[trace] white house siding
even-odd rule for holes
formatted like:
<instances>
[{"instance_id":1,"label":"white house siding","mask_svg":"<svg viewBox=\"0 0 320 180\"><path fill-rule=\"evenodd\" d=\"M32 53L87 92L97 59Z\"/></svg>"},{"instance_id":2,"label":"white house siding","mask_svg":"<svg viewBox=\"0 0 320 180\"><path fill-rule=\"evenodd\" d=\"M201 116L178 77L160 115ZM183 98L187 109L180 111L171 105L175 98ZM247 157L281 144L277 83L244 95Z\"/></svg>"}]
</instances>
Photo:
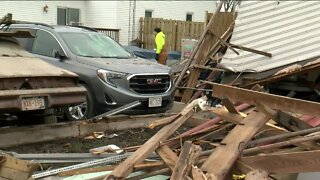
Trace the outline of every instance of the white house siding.
<instances>
[{"instance_id":1,"label":"white house siding","mask_svg":"<svg viewBox=\"0 0 320 180\"><path fill-rule=\"evenodd\" d=\"M139 36L139 19L145 15L145 10L153 10L153 17L158 18L181 20L185 20L187 13L193 13L193 21L198 21L203 22L206 9L210 12L215 11L216 5L216 1L157 1L144 1L136 0L135 21L133 21L133 0L129 1L99 1L85 0L83 1L0 1L0 16L9 13L13 13L14 19L28 21L33 21L45 23L52 25L57 24L57 7L61 7L76 8L80 9L80 22L84 25L94 27L120 29L120 43L126 45L133 39ZM43 8L46 4L48 7L48 13L43 12Z\"/></svg>"},{"instance_id":2,"label":"white house siding","mask_svg":"<svg viewBox=\"0 0 320 180\"><path fill-rule=\"evenodd\" d=\"M86 1L0 1L0 17L2 17L8 13L12 13L15 20L29 21L36 22L40 22L48 24L53 25L57 24L57 7L62 7L75 8L80 9L80 21L85 24L85 16L86 12L85 5ZM48 7L48 11L47 13L43 11L43 7L47 5Z\"/></svg>"},{"instance_id":3,"label":"white house siding","mask_svg":"<svg viewBox=\"0 0 320 180\"><path fill-rule=\"evenodd\" d=\"M129 37L129 23L130 16L129 9L130 2L128 1L118 1L117 6L117 15L116 13L117 20L117 24L116 28L120 29L119 42L119 43L124 45L128 45L128 42L132 39L130 38Z\"/></svg>"},{"instance_id":4,"label":"white house siding","mask_svg":"<svg viewBox=\"0 0 320 180\"><path fill-rule=\"evenodd\" d=\"M116 16L117 12L117 1L94 1L88 0L90 1L85 1L87 13L86 14L86 26L104 28L117 28L117 20Z\"/></svg>"},{"instance_id":5,"label":"white house siding","mask_svg":"<svg viewBox=\"0 0 320 180\"><path fill-rule=\"evenodd\" d=\"M320 1L242 1L239 10L232 36L230 42L234 44L262 51L271 53L273 57L268 57L255 53L239 50L240 55L236 54L232 51L228 49L222 59L220 65L234 72L260 72L291 64L309 59L320 57L320 7Z\"/></svg>"}]
</instances>

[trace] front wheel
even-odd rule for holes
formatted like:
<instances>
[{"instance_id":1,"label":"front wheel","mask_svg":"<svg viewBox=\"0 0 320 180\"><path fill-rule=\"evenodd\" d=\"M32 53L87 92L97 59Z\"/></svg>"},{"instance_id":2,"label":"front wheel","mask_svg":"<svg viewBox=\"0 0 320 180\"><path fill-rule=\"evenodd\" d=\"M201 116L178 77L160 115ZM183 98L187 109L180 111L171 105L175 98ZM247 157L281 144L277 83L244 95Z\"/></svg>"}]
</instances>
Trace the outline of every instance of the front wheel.
<instances>
[{"instance_id":1,"label":"front wheel","mask_svg":"<svg viewBox=\"0 0 320 180\"><path fill-rule=\"evenodd\" d=\"M78 105L72 106L67 107L65 110L65 114L68 120L70 121L74 121L81 120L93 117L94 115L94 107L92 93L90 92L88 87L84 85L81 85L87 90L86 101L83 103Z\"/></svg>"}]
</instances>

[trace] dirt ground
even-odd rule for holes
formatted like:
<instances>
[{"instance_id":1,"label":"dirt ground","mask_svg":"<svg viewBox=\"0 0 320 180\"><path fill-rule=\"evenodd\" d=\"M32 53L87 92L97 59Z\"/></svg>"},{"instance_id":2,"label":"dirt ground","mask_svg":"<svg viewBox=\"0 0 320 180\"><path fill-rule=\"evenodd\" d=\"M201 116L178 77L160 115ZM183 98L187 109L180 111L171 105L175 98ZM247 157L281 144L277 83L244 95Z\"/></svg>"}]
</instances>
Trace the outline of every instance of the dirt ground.
<instances>
[{"instance_id":1,"label":"dirt ground","mask_svg":"<svg viewBox=\"0 0 320 180\"><path fill-rule=\"evenodd\" d=\"M94 148L108 145L112 144L116 145L121 148L139 145L143 144L145 142L161 129L161 126L152 130L148 129L135 129L127 130L119 132L113 132L105 133L104 137L100 138L92 139L91 140L92 136L70 138L47 142L33 144L23 145L3 149L1 150L7 151L26 154L24 153L88 153L90 149ZM187 129L182 126L176 133L185 131Z\"/></svg>"}]
</instances>

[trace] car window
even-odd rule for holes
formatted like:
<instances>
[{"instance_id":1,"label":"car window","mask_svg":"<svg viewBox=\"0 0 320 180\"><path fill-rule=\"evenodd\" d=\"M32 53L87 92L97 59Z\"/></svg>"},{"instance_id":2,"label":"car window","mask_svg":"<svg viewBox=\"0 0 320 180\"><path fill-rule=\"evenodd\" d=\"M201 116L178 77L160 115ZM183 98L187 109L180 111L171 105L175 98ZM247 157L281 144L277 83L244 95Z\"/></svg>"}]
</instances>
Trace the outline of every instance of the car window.
<instances>
[{"instance_id":1,"label":"car window","mask_svg":"<svg viewBox=\"0 0 320 180\"><path fill-rule=\"evenodd\" d=\"M32 52L36 54L52 57L54 57L53 50L56 50L60 52L62 51L61 47L57 41L51 34L47 32L42 30L38 30L36 34L36 39L35 37L32 49Z\"/></svg>"},{"instance_id":2,"label":"car window","mask_svg":"<svg viewBox=\"0 0 320 180\"><path fill-rule=\"evenodd\" d=\"M87 33L81 32L62 32L58 34L60 34L62 38L69 48L73 53L79 56L92 57L97 57L107 58L111 57L120 58L128 58L133 56L120 45L112 39L104 34L100 33L93 32L91 33L85 32Z\"/></svg>"},{"instance_id":3,"label":"car window","mask_svg":"<svg viewBox=\"0 0 320 180\"><path fill-rule=\"evenodd\" d=\"M31 51L34 38L16 38L19 42L19 43L22 47L28 51Z\"/></svg>"}]
</instances>

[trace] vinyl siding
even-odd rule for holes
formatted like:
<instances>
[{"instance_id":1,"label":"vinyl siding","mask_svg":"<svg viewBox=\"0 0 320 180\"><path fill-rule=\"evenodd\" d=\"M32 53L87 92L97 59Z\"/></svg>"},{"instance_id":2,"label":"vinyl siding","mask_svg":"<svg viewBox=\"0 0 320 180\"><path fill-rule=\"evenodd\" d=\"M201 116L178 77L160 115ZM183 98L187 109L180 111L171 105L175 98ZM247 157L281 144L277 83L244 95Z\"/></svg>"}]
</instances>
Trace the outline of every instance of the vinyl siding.
<instances>
[{"instance_id":1,"label":"vinyl siding","mask_svg":"<svg viewBox=\"0 0 320 180\"><path fill-rule=\"evenodd\" d=\"M102 28L107 28L120 29L120 43L127 46L129 42L139 36L139 19L145 15L145 10L153 10L153 17L160 18L180 20L185 20L187 13L193 13L193 21L204 22L205 11L214 12L216 7L216 1L144 1L136 0L136 9L135 22L133 25L133 20L132 7L130 10L130 3L133 4L133 1L96 1L88 0L86 1L0 1L0 16L9 12L13 14L14 19L28 21L33 21L45 23L52 25L57 24L57 7L63 7L76 8L80 9L80 15L81 23L86 26ZM48 4L48 13L43 13L43 7ZM134 27L134 31L131 29Z\"/></svg>"},{"instance_id":2,"label":"vinyl siding","mask_svg":"<svg viewBox=\"0 0 320 180\"><path fill-rule=\"evenodd\" d=\"M85 23L85 17L86 12L85 5L85 1L0 1L0 16L1 18L8 13L12 13L13 15L13 19L16 20L36 22L47 23L45 24L53 25L57 24L57 7L62 7L75 8L80 9L80 19L81 23ZM43 8L46 4L48 7L48 11L47 13L43 12Z\"/></svg>"},{"instance_id":3,"label":"vinyl siding","mask_svg":"<svg viewBox=\"0 0 320 180\"><path fill-rule=\"evenodd\" d=\"M241 55L236 55L232 50L228 49L224 57L222 58L221 65L230 70L236 72L261 72L297 62L302 61L320 56L320 10L320 1L243 1L240 6L231 41L233 44L271 53L272 57L268 57L254 53L238 50Z\"/></svg>"},{"instance_id":4,"label":"vinyl siding","mask_svg":"<svg viewBox=\"0 0 320 180\"><path fill-rule=\"evenodd\" d=\"M117 10L117 1L91 1L91 0L85 2L87 11L86 26L104 28L116 28L117 26L117 20L116 16Z\"/></svg>"}]
</instances>

